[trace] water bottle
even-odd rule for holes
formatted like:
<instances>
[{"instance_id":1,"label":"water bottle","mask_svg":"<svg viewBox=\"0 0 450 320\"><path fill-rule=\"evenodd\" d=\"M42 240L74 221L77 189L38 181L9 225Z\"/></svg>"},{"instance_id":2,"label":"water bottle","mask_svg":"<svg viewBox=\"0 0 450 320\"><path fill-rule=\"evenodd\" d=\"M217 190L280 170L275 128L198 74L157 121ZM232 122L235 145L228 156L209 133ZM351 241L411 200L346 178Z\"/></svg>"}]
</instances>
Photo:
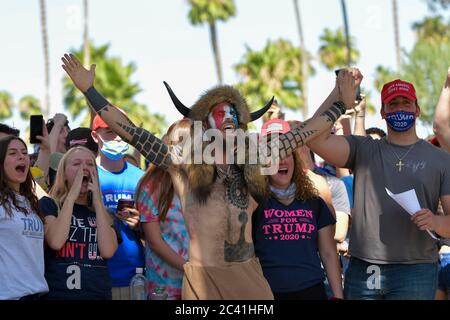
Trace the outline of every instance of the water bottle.
<instances>
[{"instance_id":1,"label":"water bottle","mask_svg":"<svg viewBox=\"0 0 450 320\"><path fill-rule=\"evenodd\" d=\"M152 300L167 300L168 296L168 294L165 289L166 288L161 287L157 287L153 289L149 297L151 301Z\"/></svg>"},{"instance_id":2,"label":"water bottle","mask_svg":"<svg viewBox=\"0 0 450 320\"><path fill-rule=\"evenodd\" d=\"M136 268L136 273L132 278L130 282L130 300L147 300L146 285L146 278L143 274L143 268Z\"/></svg>"}]
</instances>

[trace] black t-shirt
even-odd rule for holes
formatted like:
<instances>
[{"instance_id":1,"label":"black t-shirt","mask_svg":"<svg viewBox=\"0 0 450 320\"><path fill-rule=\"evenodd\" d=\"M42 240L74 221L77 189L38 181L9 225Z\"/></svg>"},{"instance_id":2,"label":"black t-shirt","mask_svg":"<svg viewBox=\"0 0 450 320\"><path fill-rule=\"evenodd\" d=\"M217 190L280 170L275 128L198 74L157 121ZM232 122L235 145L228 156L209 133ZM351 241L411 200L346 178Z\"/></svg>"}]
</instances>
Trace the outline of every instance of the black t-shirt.
<instances>
[{"instance_id":1,"label":"black t-shirt","mask_svg":"<svg viewBox=\"0 0 450 320\"><path fill-rule=\"evenodd\" d=\"M306 201L294 200L288 207L273 197L261 204L253 214L253 238L255 245L255 252L261 263L264 275L269 283L273 292L278 293L299 291L310 287L324 281L325 277L318 252L318 229L337 223L324 201L320 198Z\"/></svg>"},{"instance_id":2,"label":"black t-shirt","mask_svg":"<svg viewBox=\"0 0 450 320\"><path fill-rule=\"evenodd\" d=\"M99 253L97 229L96 224L96 213L90 210L85 206L74 204L69 234L68 238L61 250L56 251L47 246L45 249L45 277L48 283L49 287L48 299L105 299L109 300L112 298L111 293L111 281L107 265L107 261L102 258ZM57 216L58 212L57 205L51 198L43 197L40 201L40 206L41 210L45 216Z\"/></svg>"}]
</instances>

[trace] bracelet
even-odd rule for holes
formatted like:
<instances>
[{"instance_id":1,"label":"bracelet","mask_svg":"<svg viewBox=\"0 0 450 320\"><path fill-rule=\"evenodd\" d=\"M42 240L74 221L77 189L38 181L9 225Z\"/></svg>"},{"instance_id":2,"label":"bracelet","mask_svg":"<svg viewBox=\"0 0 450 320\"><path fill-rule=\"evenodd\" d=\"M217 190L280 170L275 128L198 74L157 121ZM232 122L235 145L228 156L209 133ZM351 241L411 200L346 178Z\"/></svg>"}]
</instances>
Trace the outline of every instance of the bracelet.
<instances>
[{"instance_id":1,"label":"bracelet","mask_svg":"<svg viewBox=\"0 0 450 320\"><path fill-rule=\"evenodd\" d=\"M95 110L97 112L101 111L105 106L109 104L109 103L92 85L84 94L86 98Z\"/></svg>"}]
</instances>

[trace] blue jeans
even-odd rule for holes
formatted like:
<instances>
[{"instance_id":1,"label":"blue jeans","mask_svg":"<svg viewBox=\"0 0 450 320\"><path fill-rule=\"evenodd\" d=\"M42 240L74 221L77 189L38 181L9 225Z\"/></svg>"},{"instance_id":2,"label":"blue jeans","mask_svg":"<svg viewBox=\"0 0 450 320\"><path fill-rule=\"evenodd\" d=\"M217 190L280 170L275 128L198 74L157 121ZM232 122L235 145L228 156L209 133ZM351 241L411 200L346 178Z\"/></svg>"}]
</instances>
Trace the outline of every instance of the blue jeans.
<instances>
[{"instance_id":1,"label":"blue jeans","mask_svg":"<svg viewBox=\"0 0 450 320\"><path fill-rule=\"evenodd\" d=\"M443 253L441 254L440 255L440 261L439 268L438 285L439 289L445 292L450 296L450 253Z\"/></svg>"},{"instance_id":2,"label":"blue jeans","mask_svg":"<svg viewBox=\"0 0 450 320\"><path fill-rule=\"evenodd\" d=\"M437 285L438 271L437 263L411 264L374 264L355 258L351 258L345 277L344 292L345 299L356 300L434 300Z\"/></svg>"}]
</instances>

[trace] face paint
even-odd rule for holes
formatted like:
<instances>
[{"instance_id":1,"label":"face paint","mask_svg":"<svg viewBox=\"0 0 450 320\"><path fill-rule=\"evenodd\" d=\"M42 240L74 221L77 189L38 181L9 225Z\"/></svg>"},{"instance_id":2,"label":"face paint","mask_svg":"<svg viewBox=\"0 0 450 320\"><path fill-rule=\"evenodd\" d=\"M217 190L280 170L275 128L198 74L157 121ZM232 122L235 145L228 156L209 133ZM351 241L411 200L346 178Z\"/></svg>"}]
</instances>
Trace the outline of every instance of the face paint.
<instances>
[{"instance_id":1,"label":"face paint","mask_svg":"<svg viewBox=\"0 0 450 320\"><path fill-rule=\"evenodd\" d=\"M221 129L221 128L225 122L232 122L235 128L238 128L238 122L237 113L235 108L226 103L222 103L215 106L212 110L208 116L208 122L211 128L216 129Z\"/></svg>"}]
</instances>

